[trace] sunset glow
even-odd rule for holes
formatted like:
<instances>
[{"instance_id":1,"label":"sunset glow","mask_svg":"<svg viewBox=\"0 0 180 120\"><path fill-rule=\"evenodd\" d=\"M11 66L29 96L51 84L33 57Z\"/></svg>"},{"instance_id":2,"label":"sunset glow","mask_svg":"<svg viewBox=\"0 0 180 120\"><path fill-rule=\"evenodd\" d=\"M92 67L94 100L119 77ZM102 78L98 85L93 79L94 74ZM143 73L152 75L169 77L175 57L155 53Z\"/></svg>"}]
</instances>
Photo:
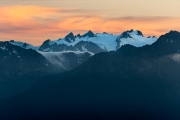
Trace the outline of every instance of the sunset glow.
<instances>
[{"instance_id":1,"label":"sunset glow","mask_svg":"<svg viewBox=\"0 0 180 120\"><path fill-rule=\"evenodd\" d=\"M85 9L80 7L78 8L67 6L72 3L66 3L68 2L62 3L65 7L55 5L51 5L47 6L47 4L41 5L38 3L32 3L28 5L24 3L20 4L18 3L22 0L18 0L17 5L13 3L4 3L4 7L2 4L0 7L0 39L1 41L13 39L19 41L24 41L35 45L39 45L46 39L50 39L54 40L65 36L70 32L78 33L82 34L89 30L91 30L96 33L97 32L106 32L115 34L119 34L124 31L131 29L140 30L147 36L152 35L158 36L167 32L171 30L180 30L180 17L172 15L173 16L163 16L163 13L159 13L159 15L155 15L151 14L149 16L141 15L140 16L139 9L136 9L133 14L133 9L131 16L128 11L126 16L124 13L126 12L119 11L119 15L115 16L111 14L107 15L106 12L113 12L107 10L111 8L106 9L101 7L96 11L94 11L98 8L89 8ZM119 10L114 10L115 13ZM114 1L114 5L115 3L118 1ZM77 1L78 4L80 0Z\"/></svg>"}]
</instances>

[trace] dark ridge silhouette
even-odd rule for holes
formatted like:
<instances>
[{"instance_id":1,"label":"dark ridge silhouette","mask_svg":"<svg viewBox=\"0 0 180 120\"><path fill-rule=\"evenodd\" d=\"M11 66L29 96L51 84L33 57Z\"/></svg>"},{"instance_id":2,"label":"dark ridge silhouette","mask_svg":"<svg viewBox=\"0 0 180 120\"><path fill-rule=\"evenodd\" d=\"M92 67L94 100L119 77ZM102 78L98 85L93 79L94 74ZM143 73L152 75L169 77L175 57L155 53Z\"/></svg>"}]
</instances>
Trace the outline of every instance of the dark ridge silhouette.
<instances>
[{"instance_id":1,"label":"dark ridge silhouette","mask_svg":"<svg viewBox=\"0 0 180 120\"><path fill-rule=\"evenodd\" d=\"M162 36L153 44L137 48L130 45L126 45L122 47L117 51L105 53L100 53L95 55L85 62L79 67L69 72L47 76L33 84L28 91L18 95L0 101L0 117L3 119L74 119L113 119L111 120L120 119L124 120L137 119L149 119L158 120L162 119L171 120L180 120L180 93L179 95L180 87L180 73L179 75L180 68L180 64L178 61L178 57L173 56L179 55L180 41L180 33L176 31L172 31Z\"/></svg>"}]
</instances>

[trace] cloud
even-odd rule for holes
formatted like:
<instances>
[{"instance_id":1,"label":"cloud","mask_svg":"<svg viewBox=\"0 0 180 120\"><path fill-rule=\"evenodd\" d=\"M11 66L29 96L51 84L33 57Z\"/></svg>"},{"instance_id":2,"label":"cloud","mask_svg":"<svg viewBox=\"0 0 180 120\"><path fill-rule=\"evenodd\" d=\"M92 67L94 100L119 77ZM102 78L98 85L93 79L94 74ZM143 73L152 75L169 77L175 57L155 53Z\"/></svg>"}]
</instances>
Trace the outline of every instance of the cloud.
<instances>
[{"instance_id":1,"label":"cloud","mask_svg":"<svg viewBox=\"0 0 180 120\"><path fill-rule=\"evenodd\" d=\"M174 61L179 63L180 61L180 54L174 54L169 56L171 57L169 58L172 58Z\"/></svg>"},{"instance_id":2,"label":"cloud","mask_svg":"<svg viewBox=\"0 0 180 120\"><path fill-rule=\"evenodd\" d=\"M124 31L130 29L137 29L142 31L146 35L154 35L158 36L167 32L171 30L180 30L180 18L170 17L141 17L143 16L137 17L128 16L116 18L106 18L96 14L101 11L78 9L62 8L53 7L33 6L5 6L0 8L0 40L8 40L12 39L24 41L37 45L39 45L46 39L58 39L59 37L63 37L70 32L74 32L75 34L79 33L83 33L88 30L92 30L95 32L103 32L105 31L110 33L119 34Z\"/></svg>"}]
</instances>

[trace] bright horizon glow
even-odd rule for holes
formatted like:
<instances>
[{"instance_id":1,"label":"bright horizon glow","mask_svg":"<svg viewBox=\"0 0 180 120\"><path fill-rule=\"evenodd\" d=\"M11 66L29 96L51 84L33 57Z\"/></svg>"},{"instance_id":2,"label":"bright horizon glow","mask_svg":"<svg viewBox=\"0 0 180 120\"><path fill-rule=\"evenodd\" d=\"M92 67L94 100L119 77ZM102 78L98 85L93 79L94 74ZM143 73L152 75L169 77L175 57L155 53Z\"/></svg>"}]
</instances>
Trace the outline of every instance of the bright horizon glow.
<instances>
[{"instance_id":1,"label":"bright horizon glow","mask_svg":"<svg viewBox=\"0 0 180 120\"><path fill-rule=\"evenodd\" d=\"M93 0L89 1L85 0L65 0L67 1L54 0L50 1L46 0L33 0L29 1L25 0L9 0L5 1L2 1L0 7L0 41L10 40L21 41L33 44L34 45L40 45L43 41L47 39L56 40L63 37L72 31L75 34L82 34L91 29L94 33L99 33L106 32L114 34L120 34L124 31L132 29L137 30L141 30L145 36L152 36L154 35L158 37L163 34L167 33L171 30L175 30L180 31L180 15L178 11L180 11L180 1L176 0L170 0L172 1L165 0L161 0L157 1L153 0L138 0L134 1L120 0Z\"/></svg>"}]
</instances>

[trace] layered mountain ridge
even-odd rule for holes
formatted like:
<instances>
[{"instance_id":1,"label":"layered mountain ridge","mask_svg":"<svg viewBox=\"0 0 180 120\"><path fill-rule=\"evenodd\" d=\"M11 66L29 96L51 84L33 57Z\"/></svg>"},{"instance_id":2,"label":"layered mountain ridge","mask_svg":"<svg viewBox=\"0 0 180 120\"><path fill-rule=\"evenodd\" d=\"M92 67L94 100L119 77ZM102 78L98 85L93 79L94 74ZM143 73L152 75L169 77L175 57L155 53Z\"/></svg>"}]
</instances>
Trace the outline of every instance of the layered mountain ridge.
<instances>
[{"instance_id":1,"label":"layered mountain ridge","mask_svg":"<svg viewBox=\"0 0 180 120\"><path fill-rule=\"evenodd\" d=\"M0 60L0 99L4 99L2 98L8 97L21 92L28 88L28 87L38 79L47 75L64 72L67 71L71 70L77 67L87 60L87 59L93 55L92 53L86 52L77 52L73 51L61 52L42 52L31 49L26 49L23 47L15 45L9 42L0 42L0 55L1 53ZM18 42L18 45L22 45L22 42ZM29 46L31 45L26 45Z\"/></svg>"},{"instance_id":2,"label":"layered mountain ridge","mask_svg":"<svg viewBox=\"0 0 180 120\"><path fill-rule=\"evenodd\" d=\"M68 71L73 69L77 67L82 63L95 54L101 52L105 52L114 51L118 50L121 46L128 44L133 45L137 47L143 46L147 44L151 44L157 40L157 38L155 37L144 37L144 36L141 31L137 30L136 31L132 30L130 30L126 31L119 35L115 35L109 34L105 32L101 33L96 33L96 34L89 30L88 32L82 35L79 34L75 35L72 32L65 36L64 38L57 40L52 41L49 39L43 42L44 43L40 46L34 46L30 44L16 41L12 40L7 42L15 46L17 46L27 50L31 49L36 51L46 58L46 60L55 66Z\"/></svg>"},{"instance_id":3,"label":"layered mountain ridge","mask_svg":"<svg viewBox=\"0 0 180 120\"><path fill-rule=\"evenodd\" d=\"M90 58L79 67L69 72L47 76L41 79L31 86L30 90L26 92L4 100L0 101L0 114L1 118L6 118L10 119L14 118L19 119L36 119L34 118L43 119L93 119L97 118L102 119L121 119L125 120L138 119L149 119L160 120L158 119L176 120L180 119L180 93L179 95L180 87L179 75L180 67L180 33L176 31L171 31L168 33L161 36L156 42L151 45L146 45L142 47L137 47L130 45L123 45L118 51L104 52L96 54Z\"/></svg>"},{"instance_id":4,"label":"layered mountain ridge","mask_svg":"<svg viewBox=\"0 0 180 120\"><path fill-rule=\"evenodd\" d=\"M101 34L100 33L96 33L96 34L89 30L88 32L82 35L78 34L79 35L74 35L72 32L67 35L63 38L58 40L52 41L49 39L45 41L44 42L41 46L34 46L30 44L21 42L18 42L13 40L5 42L1 42L1 46L0 48L2 60L0 61L4 67L5 64L7 66L3 68L4 70L0 73L5 77L1 78L0 77L1 80L6 79L7 75L10 78L17 78L20 74L24 74L34 70L40 70L34 65L29 65L29 67L25 66L23 68L23 65L28 65L23 63L31 63L41 65L43 62L39 63L38 61L44 57L44 64L43 66L50 67L50 71L48 72L53 73L55 72L50 72L52 66L53 70L54 68L59 69L58 72L72 70L80 65L96 53L103 52L115 51L122 46L126 44L128 44L133 45L137 47L142 46L147 44L151 44L157 40L157 38L155 37L144 37L141 31L128 30L119 35L115 35L109 34L105 32ZM12 63L9 61L14 61L11 66L7 63L8 62ZM22 70L25 68L31 71ZM33 57L35 56L39 56L37 58ZM52 65L51 68L48 64ZM14 69L14 73L12 72L9 71L13 71ZM32 54L36 54L37 55L32 55ZM25 72L20 72L20 71L24 71ZM19 70L15 69L19 68ZM11 75L14 74L15 76Z\"/></svg>"},{"instance_id":5,"label":"layered mountain ridge","mask_svg":"<svg viewBox=\"0 0 180 120\"><path fill-rule=\"evenodd\" d=\"M44 75L62 72L71 70L78 66L85 61L90 57L94 54L93 53L85 52L65 51L67 52L43 52L34 50L29 47L26 49L20 46L15 45L9 42L0 42L0 55L1 53L0 60L0 81L9 80L16 80L21 78L24 79L24 76L29 76L27 75L34 76ZM18 45L22 45L22 43L18 42L17 41Z\"/></svg>"}]
</instances>

